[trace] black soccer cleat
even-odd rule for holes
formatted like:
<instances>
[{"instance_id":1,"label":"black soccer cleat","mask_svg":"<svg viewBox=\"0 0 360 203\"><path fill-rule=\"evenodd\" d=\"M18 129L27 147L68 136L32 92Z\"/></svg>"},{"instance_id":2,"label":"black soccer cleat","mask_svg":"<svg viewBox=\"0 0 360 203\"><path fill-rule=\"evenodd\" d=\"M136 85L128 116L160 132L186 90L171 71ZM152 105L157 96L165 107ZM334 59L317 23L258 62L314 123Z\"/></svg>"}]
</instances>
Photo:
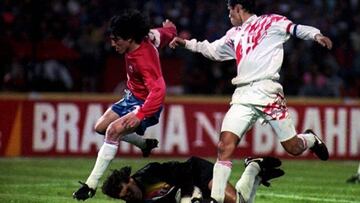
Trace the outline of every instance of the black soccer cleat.
<instances>
[{"instance_id":1,"label":"black soccer cleat","mask_svg":"<svg viewBox=\"0 0 360 203\"><path fill-rule=\"evenodd\" d=\"M284 175L284 171L280 169L278 169L276 168L281 166L281 160L277 158L272 157L256 158L249 157L245 159L245 163L244 164L246 168L250 163L255 162L260 166L260 171L258 175L261 177L261 184L266 185L264 186L269 187L270 185L269 180L279 177L283 175Z\"/></svg>"},{"instance_id":2,"label":"black soccer cleat","mask_svg":"<svg viewBox=\"0 0 360 203\"><path fill-rule=\"evenodd\" d=\"M142 153L142 156L145 157L149 157L151 153L151 152L153 149L158 147L158 145L159 141L156 139L145 139L146 145L147 146L143 149L141 149Z\"/></svg>"},{"instance_id":3,"label":"black soccer cleat","mask_svg":"<svg viewBox=\"0 0 360 203\"><path fill-rule=\"evenodd\" d=\"M269 187L270 185L270 184L269 180L283 176L286 173L281 169L273 168L269 168L259 173L259 175L262 179L261 182L264 186Z\"/></svg>"},{"instance_id":4,"label":"black soccer cleat","mask_svg":"<svg viewBox=\"0 0 360 203\"><path fill-rule=\"evenodd\" d=\"M272 157L256 158L249 157L245 159L244 163L245 167L248 166L251 162L255 162L259 164L261 171L262 171L269 168L275 168L281 166L281 160L277 158Z\"/></svg>"},{"instance_id":5,"label":"black soccer cleat","mask_svg":"<svg viewBox=\"0 0 360 203\"><path fill-rule=\"evenodd\" d=\"M191 201L191 203L201 203L202 201L202 199L200 198L192 198Z\"/></svg>"},{"instance_id":6,"label":"black soccer cleat","mask_svg":"<svg viewBox=\"0 0 360 203\"><path fill-rule=\"evenodd\" d=\"M201 198L193 198L191 199L191 203L216 203L218 202L214 199L210 197L210 198L203 199Z\"/></svg>"},{"instance_id":7,"label":"black soccer cleat","mask_svg":"<svg viewBox=\"0 0 360 203\"><path fill-rule=\"evenodd\" d=\"M76 191L73 194L73 198L78 200L82 200L84 201L89 198L91 198L95 195L96 191L96 190L91 188L85 183L83 183L79 181L79 182L82 186Z\"/></svg>"},{"instance_id":8,"label":"black soccer cleat","mask_svg":"<svg viewBox=\"0 0 360 203\"><path fill-rule=\"evenodd\" d=\"M357 174L350 177L350 178L345 181L348 183L354 183L352 184L360 183L360 174Z\"/></svg>"},{"instance_id":9,"label":"black soccer cleat","mask_svg":"<svg viewBox=\"0 0 360 203\"><path fill-rule=\"evenodd\" d=\"M315 138L315 142L313 147L309 148L310 150L311 151L316 154L317 157L321 160L325 161L329 159L329 155L328 150L326 146L322 140L310 129L308 129L304 132L305 134L308 133L313 134Z\"/></svg>"}]
</instances>

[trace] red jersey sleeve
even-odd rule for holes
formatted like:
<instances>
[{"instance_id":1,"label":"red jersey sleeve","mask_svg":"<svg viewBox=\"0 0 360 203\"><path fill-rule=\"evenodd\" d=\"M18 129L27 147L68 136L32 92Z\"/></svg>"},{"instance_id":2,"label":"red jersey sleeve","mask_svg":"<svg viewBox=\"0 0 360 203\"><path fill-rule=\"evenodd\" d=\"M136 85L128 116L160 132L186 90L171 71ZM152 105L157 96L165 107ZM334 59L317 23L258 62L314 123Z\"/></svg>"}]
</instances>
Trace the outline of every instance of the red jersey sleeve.
<instances>
[{"instance_id":1,"label":"red jersey sleeve","mask_svg":"<svg viewBox=\"0 0 360 203\"><path fill-rule=\"evenodd\" d=\"M157 28L151 29L148 36L149 36L151 42L157 47L161 48L169 44L173 38L177 35L177 31L175 27L160 27L162 28Z\"/></svg>"},{"instance_id":2,"label":"red jersey sleeve","mask_svg":"<svg viewBox=\"0 0 360 203\"><path fill-rule=\"evenodd\" d=\"M145 117L149 117L151 116L158 111L163 104L164 103L165 95L166 91L165 84L163 77L154 80L151 79L147 81L149 88L151 87L149 94L145 101L143 105L138 111L135 115L141 120L145 118Z\"/></svg>"},{"instance_id":3,"label":"red jersey sleeve","mask_svg":"<svg viewBox=\"0 0 360 203\"><path fill-rule=\"evenodd\" d=\"M160 67L157 66L156 63L149 63L149 61L144 60L141 64L141 74L143 78L143 81L145 86L148 91L148 95L145 99L144 104L141 106L136 114L137 117L141 120L147 117L151 117L154 114L160 109L164 102L166 93L166 87L164 79L161 72Z\"/></svg>"}]
</instances>

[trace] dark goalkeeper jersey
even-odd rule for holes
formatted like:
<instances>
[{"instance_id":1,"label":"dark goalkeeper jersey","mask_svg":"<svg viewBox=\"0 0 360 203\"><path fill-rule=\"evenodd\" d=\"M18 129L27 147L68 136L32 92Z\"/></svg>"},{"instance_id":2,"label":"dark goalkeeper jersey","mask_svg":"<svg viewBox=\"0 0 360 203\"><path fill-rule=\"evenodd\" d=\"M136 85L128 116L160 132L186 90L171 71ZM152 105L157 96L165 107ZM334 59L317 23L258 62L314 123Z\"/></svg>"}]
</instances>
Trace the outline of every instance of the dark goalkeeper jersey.
<instances>
[{"instance_id":1,"label":"dark goalkeeper jersey","mask_svg":"<svg viewBox=\"0 0 360 203\"><path fill-rule=\"evenodd\" d=\"M158 163L156 162L150 163L135 173L132 177L143 192L143 203L175 203L175 196L178 189L181 188L182 195L187 195L191 196L193 190L193 186L199 187L204 197L206 198L210 197L211 190L208 188L208 184L212 178L213 168L213 164L203 159L197 157L193 157L184 162L172 162Z\"/></svg>"}]
</instances>

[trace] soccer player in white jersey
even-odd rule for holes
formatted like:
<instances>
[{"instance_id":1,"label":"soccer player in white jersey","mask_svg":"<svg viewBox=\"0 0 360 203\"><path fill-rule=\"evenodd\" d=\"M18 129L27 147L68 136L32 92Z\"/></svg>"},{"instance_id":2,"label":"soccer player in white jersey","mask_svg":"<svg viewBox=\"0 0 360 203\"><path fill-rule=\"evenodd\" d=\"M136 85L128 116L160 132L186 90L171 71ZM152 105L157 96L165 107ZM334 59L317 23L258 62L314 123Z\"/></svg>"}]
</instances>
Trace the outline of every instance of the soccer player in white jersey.
<instances>
[{"instance_id":1,"label":"soccer player in white jersey","mask_svg":"<svg viewBox=\"0 0 360 203\"><path fill-rule=\"evenodd\" d=\"M237 69L237 75L232 80L232 84L237 87L232 95L231 106L225 116L222 124L220 137L218 145L218 158L214 167L212 197L221 203L224 199L224 189L231 172L233 153L244 134L249 130L258 119L271 125L283 147L291 155L298 156L308 149L315 153L321 160L327 160L329 156L326 146L314 132L309 129L302 133L297 133L288 112L282 86L279 82L279 73L283 60L284 51L283 44L292 36L305 40L312 40L329 49L332 47L332 41L317 29L310 26L295 24L284 16L272 14L259 16L255 15L255 0L228 0L229 17L233 27L221 38L211 43L207 41L187 40L177 37L170 43L170 47L174 48L178 46L184 47L191 51L200 53L211 60L222 61L236 59ZM238 191L242 191L243 183L240 179L235 186ZM249 194L241 194L245 197L249 197Z\"/></svg>"}]
</instances>

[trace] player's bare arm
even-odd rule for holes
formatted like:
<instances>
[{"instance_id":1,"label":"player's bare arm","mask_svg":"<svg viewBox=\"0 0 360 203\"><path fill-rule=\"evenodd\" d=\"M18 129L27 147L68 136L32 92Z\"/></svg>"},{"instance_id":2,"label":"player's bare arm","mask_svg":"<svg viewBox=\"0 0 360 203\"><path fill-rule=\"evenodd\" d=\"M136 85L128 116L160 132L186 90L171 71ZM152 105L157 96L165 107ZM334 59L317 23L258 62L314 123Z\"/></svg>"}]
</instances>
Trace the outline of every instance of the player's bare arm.
<instances>
[{"instance_id":1,"label":"player's bare arm","mask_svg":"<svg viewBox=\"0 0 360 203\"><path fill-rule=\"evenodd\" d=\"M321 34L317 34L316 36L315 34L315 41L317 42L324 47L325 47L330 50L332 47L332 41L330 40L331 39Z\"/></svg>"},{"instance_id":2,"label":"player's bare arm","mask_svg":"<svg viewBox=\"0 0 360 203\"><path fill-rule=\"evenodd\" d=\"M174 49L179 46L181 47L185 47L186 42L183 38L177 37L175 37L169 44L170 48Z\"/></svg>"}]
</instances>

